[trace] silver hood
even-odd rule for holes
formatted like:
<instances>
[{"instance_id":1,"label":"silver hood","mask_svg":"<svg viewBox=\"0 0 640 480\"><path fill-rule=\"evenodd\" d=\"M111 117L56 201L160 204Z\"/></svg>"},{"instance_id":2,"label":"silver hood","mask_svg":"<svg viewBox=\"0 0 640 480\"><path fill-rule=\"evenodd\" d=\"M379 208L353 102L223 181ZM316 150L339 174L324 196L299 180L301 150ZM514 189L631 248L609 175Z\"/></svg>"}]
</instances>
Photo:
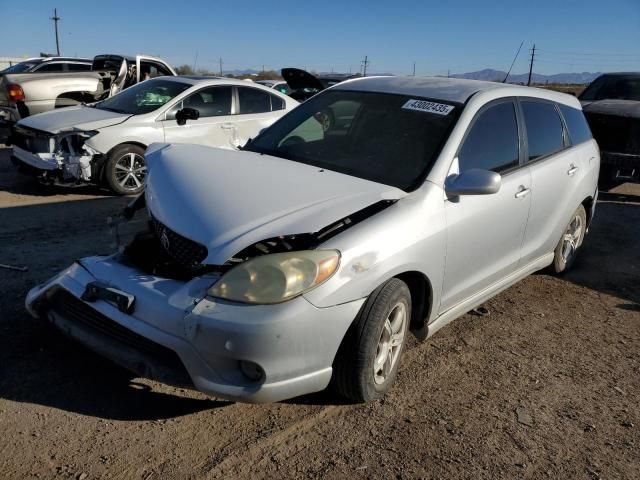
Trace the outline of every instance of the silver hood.
<instances>
[{"instance_id":1,"label":"silver hood","mask_svg":"<svg viewBox=\"0 0 640 480\"><path fill-rule=\"evenodd\" d=\"M203 263L220 265L243 249L259 241L278 236L315 232L334 222L381 200L398 199L406 195L404 191L393 187L275 157L242 151L233 151L186 144L152 144L147 151L146 157L149 168L146 189L146 199L149 210L158 220L181 235L207 246L209 254Z\"/></svg>"},{"instance_id":2,"label":"silver hood","mask_svg":"<svg viewBox=\"0 0 640 480\"><path fill-rule=\"evenodd\" d=\"M75 106L55 110L27 117L19 122L18 125L43 131L55 134L68 130L75 129L86 131L96 130L102 128L121 123L128 119L132 115L113 112L86 106Z\"/></svg>"}]
</instances>

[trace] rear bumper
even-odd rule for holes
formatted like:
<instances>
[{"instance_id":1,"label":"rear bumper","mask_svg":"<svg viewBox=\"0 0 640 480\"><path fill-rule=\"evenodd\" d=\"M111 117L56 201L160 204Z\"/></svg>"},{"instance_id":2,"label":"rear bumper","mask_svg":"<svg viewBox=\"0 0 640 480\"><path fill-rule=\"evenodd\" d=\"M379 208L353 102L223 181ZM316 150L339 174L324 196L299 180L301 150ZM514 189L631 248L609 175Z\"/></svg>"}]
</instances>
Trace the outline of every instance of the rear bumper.
<instances>
[{"instance_id":1,"label":"rear bumper","mask_svg":"<svg viewBox=\"0 0 640 480\"><path fill-rule=\"evenodd\" d=\"M0 116L0 144L10 145L10 140L12 129L15 124L13 121L7 120Z\"/></svg>"}]
</instances>

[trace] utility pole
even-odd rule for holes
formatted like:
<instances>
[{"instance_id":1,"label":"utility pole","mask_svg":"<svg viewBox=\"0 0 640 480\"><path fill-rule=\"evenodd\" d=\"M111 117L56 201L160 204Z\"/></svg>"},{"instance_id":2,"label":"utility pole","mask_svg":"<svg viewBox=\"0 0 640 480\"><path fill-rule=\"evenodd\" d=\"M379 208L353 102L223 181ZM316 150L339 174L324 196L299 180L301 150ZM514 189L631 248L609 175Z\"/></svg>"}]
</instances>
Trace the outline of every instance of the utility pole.
<instances>
[{"instance_id":1,"label":"utility pole","mask_svg":"<svg viewBox=\"0 0 640 480\"><path fill-rule=\"evenodd\" d=\"M450 76L450 69L448 69L447 74L447 78L451 77Z\"/></svg>"},{"instance_id":2,"label":"utility pole","mask_svg":"<svg viewBox=\"0 0 640 480\"><path fill-rule=\"evenodd\" d=\"M363 67L363 77L366 77L367 73L367 68L370 62L368 61L368 57L366 54L365 57L362 63Z\"/></svg>"},{"instance_id":3,"label":"utility pole","mask_svg":"<svg viewBox=\"0 0 640 480\"><path fill-rule=\"evenodd\" d=\"M221 56L219 59L220 76L223 76L223 61Z\"/></svg>"},{"instance_id":4,"label":"utility pole","mask_svg":"<svg viewBox=\"0 0 640 480\"><path fill-rule=\"evenodd\" d=\"M414 60L413 65L413 75L415 78L416 72L416 63Z\"/></svg>"},{"instance_id":5,"label":"utility pole","mask_svg":"<svg viewBox=\"0 0 640 480\"><path fill-rule=\"evenodd\" d=\"M528 78L527 86L530 86L534 61L536 48L535 44L533 44L533 47L531 53L530 68Z\"/></svg>"},{"instance_id":6,"label":"utility pole","mask_svg":"<svg viewBox=\"0 0 640 480\"><path fill-rule=\"evenodd\" d=\"M55 36L56 40L56 44L57 56L60 56L59 40L58 33L58 23L61 19L57 14L57 8L54 8L54 17L49 18L54 21Z\"/></svg>"}]
</instances>

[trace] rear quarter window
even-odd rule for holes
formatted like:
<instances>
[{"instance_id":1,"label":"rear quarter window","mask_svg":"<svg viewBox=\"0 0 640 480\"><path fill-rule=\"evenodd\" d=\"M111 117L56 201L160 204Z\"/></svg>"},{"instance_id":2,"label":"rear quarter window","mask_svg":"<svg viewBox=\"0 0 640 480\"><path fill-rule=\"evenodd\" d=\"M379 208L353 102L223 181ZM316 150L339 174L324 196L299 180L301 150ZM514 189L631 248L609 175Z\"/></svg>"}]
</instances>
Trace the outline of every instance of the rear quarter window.
<instances>
[{"instance_id":1,"label":"rear quarter window","mask_svg":"<svg viewBox=\"0 0 640 480\"><path fill-rule=\"evenodd\" d=\"M538 101L527 101L521 102L526 127L528 147L528 160L531 161L554 154L564 148L563 128L561 120L553 103Z\"/></svg>"},{"instance_id":2,"label":"rear quarter window","mask_svg":"<svg viewBox=\"0 0 640 480\"><path fill-rule=\"evenodd\" d=\"M576 145L592 139L592 134L582 111L565 105L560 104L559 107L564 118L572 145Z\"/></svg>"}]
</instances>

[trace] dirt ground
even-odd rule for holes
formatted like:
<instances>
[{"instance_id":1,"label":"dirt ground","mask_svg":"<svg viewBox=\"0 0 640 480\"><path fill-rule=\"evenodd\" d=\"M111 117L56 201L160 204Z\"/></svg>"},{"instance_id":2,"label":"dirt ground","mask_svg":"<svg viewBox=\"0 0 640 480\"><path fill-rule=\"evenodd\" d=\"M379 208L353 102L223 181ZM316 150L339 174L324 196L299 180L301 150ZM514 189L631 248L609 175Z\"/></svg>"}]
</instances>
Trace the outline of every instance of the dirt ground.
<instances>
[{"instance_id":1,"label":"dirt ground","mask_svg":"<svg viewBox=\"0 0 640 480\"><path fill-rule=\"evenodd\" d=\"M623 185L600 197L593 226L574 270L562 279L542 273L531 276L487 303L488 316L465 315L424 343L413 342L405 354L397 383L384 400L368 405L347 405L330 393L316 394L273 405L236 404L137 378L61 336L26 313L22 304L27 290L82 255L110 252L105 218L127 201L93 189L71 190L44 188L14 173L6 150L0 150L0 263L28 266L27 273L0 269L0 478L130 478L134 479L199 478L340 478L593 479L640 479L640 185Z\"/></svg>"}]
</instances>

